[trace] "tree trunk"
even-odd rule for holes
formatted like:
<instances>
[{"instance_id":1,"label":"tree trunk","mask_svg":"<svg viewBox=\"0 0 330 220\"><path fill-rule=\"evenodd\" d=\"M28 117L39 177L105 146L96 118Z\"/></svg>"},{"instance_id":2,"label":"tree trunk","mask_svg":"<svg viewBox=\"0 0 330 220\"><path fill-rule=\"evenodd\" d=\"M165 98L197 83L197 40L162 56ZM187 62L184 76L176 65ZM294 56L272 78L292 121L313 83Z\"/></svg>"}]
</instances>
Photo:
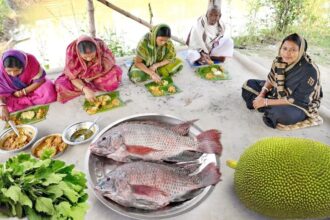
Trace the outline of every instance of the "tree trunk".
<instances>
[{"instance_id":1,"label":"tree trunk","mask_svg":"<svg viewBox=\"0 0 330 220\"><path fill-rule=\"evenodd\" d=\"M208 6L211 7L212 5L216 5L221 8L221 6L222 0L209 0L209 2Z\"/></svg>"},{"instance_id":2,"label":"tree trunk","mask_svg":"<svg viewBox=\"0 0 330 220\"><path fill-rule=\"evenodd\" d=\"M89 31L91 36L94 37L96 36L95 22L94 15L94 7L93 0L88 0L88 7L87 5L88 9L89 23Z\"/></svg>"}]
</instances>

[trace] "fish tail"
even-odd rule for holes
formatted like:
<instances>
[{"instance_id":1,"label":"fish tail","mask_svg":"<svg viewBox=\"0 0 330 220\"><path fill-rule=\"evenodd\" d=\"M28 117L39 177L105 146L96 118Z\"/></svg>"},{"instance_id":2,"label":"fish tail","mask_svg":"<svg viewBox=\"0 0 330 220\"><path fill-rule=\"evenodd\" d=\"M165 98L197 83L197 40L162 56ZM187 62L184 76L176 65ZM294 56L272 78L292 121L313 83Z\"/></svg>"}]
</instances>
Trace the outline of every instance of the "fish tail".
<instances>
[{"instance_id":1,"label":"fish tail","mask_svg":"<svg viewBox=\"0 0 330 220\"><path fill-rule=\"evenodd\" d=\"M221 174L219 168L214 164L216 163L210 163L198 174L196 175L202 180L201 183L201 187L205 187L210 185L214 185L218 183L220 180Z\"/></svg>"},{"instance_id":2,"label":"fish tail","mask_svg":"<svg viewBox=\"0 0 330 220\"><path fill-rule=\"evenodd\" d=\"M197 150L198 151L206 153L214 153L220 155L221 155L222 150L222 146L220 141L221 135L221 133L217 130L213 129L211 130L210 130L203 132L197 136L198 145Z\"/></svg>"}]
</instances>

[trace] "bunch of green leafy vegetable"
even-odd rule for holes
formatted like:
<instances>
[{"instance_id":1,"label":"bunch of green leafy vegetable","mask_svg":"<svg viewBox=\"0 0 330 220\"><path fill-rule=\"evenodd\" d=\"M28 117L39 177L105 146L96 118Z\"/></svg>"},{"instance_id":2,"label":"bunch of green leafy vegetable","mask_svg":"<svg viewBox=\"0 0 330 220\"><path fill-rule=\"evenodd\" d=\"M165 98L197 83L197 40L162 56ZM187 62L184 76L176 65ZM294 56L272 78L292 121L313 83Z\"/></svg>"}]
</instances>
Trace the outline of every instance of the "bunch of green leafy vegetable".
<instances>
[{"instance_id":1,"label":"bunch of green leafy vegetable","mask_svg":"<svg viewBox=\"0 0 330 220\"><path fill-rule=\"evenodd\" d=\"M6 215L11 216L22 217L26 216L31 220L57 220L64 219L79 220L83 219L88 207L87 203L88 195L85 191L87 187L86 182L85 174L74 170L74 165L66 165L64 161L47 159L47 155L43 155L44 160L38 160L27 154L20 154L9 159L4 163L0 165L0 212Z\"/></svg>"}]
</instances>

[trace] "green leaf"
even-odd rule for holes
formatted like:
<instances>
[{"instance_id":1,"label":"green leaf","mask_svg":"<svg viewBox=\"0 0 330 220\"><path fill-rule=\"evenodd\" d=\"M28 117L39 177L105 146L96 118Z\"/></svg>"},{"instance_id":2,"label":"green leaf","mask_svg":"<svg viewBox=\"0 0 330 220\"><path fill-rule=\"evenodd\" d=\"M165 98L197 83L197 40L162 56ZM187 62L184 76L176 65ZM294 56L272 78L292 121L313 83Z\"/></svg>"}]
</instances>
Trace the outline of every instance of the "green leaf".
<instances>
[{"instance_id":1,"label":"green leaf","mask_svg":"<svg viewBox=\"0 0 330 220\"><path fill-rule=\"evenodd\" d=\"M31 208L27 208L26 210L27 216L29 220L45 220L49 219L49 218L42 216L36 212L32 209Z\"/></svg>"},{"instance_id":2,"label":"green leaf","mask_svg":"<svg viewBox=\"0 0 330 220\"><path fill-rule=\"evenodd\" d=\"M71 208L71 212L70 216L74 219L72 220L79 220L84 219L85 214L87 211L89 207L87 203L78 203L80 204L76 204L78 205Z\"/></svg>"},{"instance_id":3,"label":"green leaf","mask_svg":"<svg viewBox=\"0 0 330 220\"><path fill-rule=\"evenodd\" d=\"M85 188L86 187L86 183L87 181L84 173L80 172L72 172L72 174L67 175L63 180L67 182L69 182L75 185L77 185L81 186Z\"/></svg>"},{"instance_id":4,"label":"green leaf","mask_svg":"<svg viewBox=\"0 0 330 220\"><path fill-rule=\"evenodd\" d=\"M36 171L35 174L35 178L38 179L45 179L49 177L50 174L51 176L52 172L48 167L41 166L43 167L39 167Z\"/></svg>"},{"instance_id":5,"label":"green leaf","mask_svg":"<svg viewBox=\"0 0 330 220\"><path fill-rule=\"evenodd\" d=\"M4 196L5 196L11 199L16 203L19 201L20 197L21 190L18 186L14 185L16 186L12 186L8 189L6 189L4 188L0 190L3 192Z\"/></svg>"},{"instance_id":6,"label":"green leaf","mask_svg":"<svg viewBox=\"0 0 330 220\"><path fill-rule=\"evenodd\" d=\"M62 202L55 206L56 212L56 213L58 216L69 217L71 212L71 206L69 202L63 201L65 202Z\"/></svg>"},{"instance_id":7,"label":"green leaf","mask_svg":"<svg viewBox=\"0 0 330 220\"><path fill-rule=\"evenodd\" d=\"M53 184L57 184L63 180L61 179L67 175L63 174L59 174L51 173L46 179L46 180L41 183L42 185L47 186Z\"/></svg>"},{"instance_id":8,"label":"green leaf","mask_svg":"<svg viewBox=\"0 0 330 220\"><path fill-rule=\"evenodd\" d=\"M77 192L72 189L64 182L60 182L58 186L59 187L62 189L64 194L71 202L76 203L78 201L79 195Z\"/></svg>"},{"instance_id":9,"label":"green leaf","mask_svg":"<svg viewBox=\"0 0 330 220\"><path fill-rule=\"evenodd\" d=\"M39 197L41 198L37 198L36 201L35 207L36 211L41 212L48 213L46 214L53 215L55 212L52 202L52 199L44 197Z\"/></svg>"},{"instance_id":10,"label":"green leaf","mask_svg":"<svg viewBox=\"0 0 330 220\"><path fill-rule=\"evenodd\" d=\"M41 160L50 159L56 152L54 148L48 148L44 150L43 151L40 157Z\"/></svg>"},{"instance_id":11,"label":"green leaf","mask_svg":"<svg viewBox=\"0 0 330 220\"><path fill-rule=\"evenodd\" d=\"M54 200L62 196L63 194L63 190L61 188L60 189L58 185L50 185L52 186L48 186L46 189L47 192L52 194L51 197Z\"/></svg>"},{"instance_id":12,"label":"green leaf","mask_svg":"<svg viewBox=\"0 0 330 220\"><path fill-rule=\"evenodd\" d=\"M21 204L29 207L32 208L32 202L29 197L25 194L21 192L20 194L20 198L19 200Z\"/></svg>"},{"instance_id":13,"label":"green leaf","mask_svg":"<svg viewBox=\"0 0 330 220\"><path fill-rule=\"evenodd\" d=\"M49 169L53 170L51 171L55 173L56 172L62 168L65 167L65 162L58 160L52 160L51 164L49 165Z\"/></svg>"}]
</instances>

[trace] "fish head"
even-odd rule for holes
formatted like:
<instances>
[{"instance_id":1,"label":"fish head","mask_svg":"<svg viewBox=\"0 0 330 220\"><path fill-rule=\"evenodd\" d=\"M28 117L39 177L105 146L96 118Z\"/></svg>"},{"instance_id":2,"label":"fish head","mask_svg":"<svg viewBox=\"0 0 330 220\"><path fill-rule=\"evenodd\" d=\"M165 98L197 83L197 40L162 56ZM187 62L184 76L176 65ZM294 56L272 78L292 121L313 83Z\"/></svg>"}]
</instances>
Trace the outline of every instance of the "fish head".
<instances>
[{"instance_id":1,"label":"fish head","mask_svg":"<svg viewBox=\"0 0 330 220\"><path fill-rule=\"evenodd\" d=\"M109 176L105 178L98 183L97 190L102 192L103 195L107 197L112 198L116 197L117 200L126 200L132 197L132 190L126 178L123 173L119 174L117 172L117 175Z\"/></svg>"},{"instance_id":2,"label":"fish head","mask_svg":"<svg viewBox=\"0 0 330 220\"><path fill-rule=\"evenodd\" d=\"M115 152L122 147L124 147L124 137L118 132L107 132L101 136L96 142L97 143L92 144L90 147L91 152L97 155L102 156L103 156L114 153Z\"/></svg>"}]
</instances>

